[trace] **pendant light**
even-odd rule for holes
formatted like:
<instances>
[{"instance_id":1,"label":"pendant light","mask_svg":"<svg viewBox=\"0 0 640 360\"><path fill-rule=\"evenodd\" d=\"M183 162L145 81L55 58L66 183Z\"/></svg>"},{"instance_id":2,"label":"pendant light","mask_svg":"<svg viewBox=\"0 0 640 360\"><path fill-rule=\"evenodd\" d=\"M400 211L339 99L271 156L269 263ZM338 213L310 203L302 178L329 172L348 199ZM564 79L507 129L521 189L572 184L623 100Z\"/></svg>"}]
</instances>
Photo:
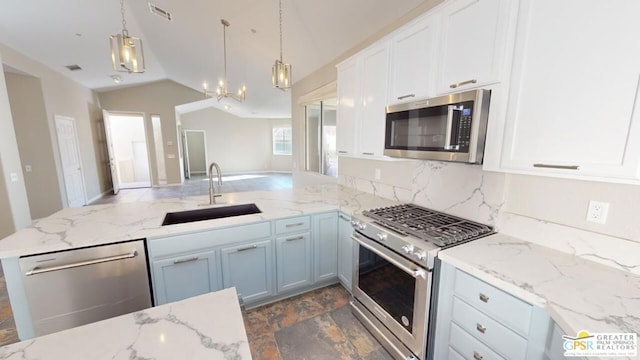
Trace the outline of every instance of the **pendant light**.
<instances>
[{"instance_id":1,"label":"pendant light","mask_svg":"<svg viewBox=\"0 0 640 360\"><path fill-rule=\"evenodd\" d=\"M137 37L129 35L126 26L124 3L124 0L120 0L121 7L122 23L123 28L120 34L110 36L111 54L113 69L116 71L131 73L144 73L145 69L142 40Z\"/></svg>"},{"instance_id":2,"label":"pendant light","mask_svg":"<svg viewBox=\"0 0 640 360\"><path fill-rule=\"evenodd\" d=\"M223 26L223 35L224 57L224 78L220 80L216 89L217 99L219 101L223 98L229 97L241 102L245 100L246 94L246 86L240 87L236 93L228 92L227 85L228 87L227 76L227 67L226 44L226 28L230 26L229 22L221 18L221 22Z\"/></svg>"},{"instance_id":3,"label":"pendant light","mask_svg":"<svg viewBox=\"0 0 640 360\"><path fill-rule=\"evenodd\" d=\"M280 54L280 58L276 60L274 65L272 69L272 81L273 87L277 88L283 91L289 90L291 86L291 81L292 69L291 64L285 63L283 61L282 31L282 0L279 0L279 28Z\"/></svg>"}]
</instances>

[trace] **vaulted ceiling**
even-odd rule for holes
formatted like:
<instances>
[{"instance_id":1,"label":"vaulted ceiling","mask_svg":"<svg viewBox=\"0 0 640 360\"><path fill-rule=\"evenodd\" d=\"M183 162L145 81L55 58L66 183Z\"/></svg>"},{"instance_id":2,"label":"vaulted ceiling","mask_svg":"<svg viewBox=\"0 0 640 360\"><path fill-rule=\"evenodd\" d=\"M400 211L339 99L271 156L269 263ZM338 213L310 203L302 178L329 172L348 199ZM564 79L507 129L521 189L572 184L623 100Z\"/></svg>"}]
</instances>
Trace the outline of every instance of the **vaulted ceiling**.
<instances>
[{"instance_id":1,"label":"vaulted ceiling","mask_svg":"<svg viewBox=\"0 0 640 360\"><path fill-rule=\"evenodd\" d=\"M207 81L212 89L223 74L223 34L220 19L227 19L231 24L227 31L228 79L231 91L244 84L247 88L247 97L244 103L229 102L237 115L256 117L290 117L290 93L271 88L271 66L279 55L278 0L151 0L153 4L171 13L173 20L168 21L150 12L148 2L144 0L125 0L125 16L129 33L143 39L147 71L143 74L118 73L123 77L123 82L117 86L109 76L116 74L111 65L108 37L122 30L119 0L3 0L0 12L0 42L46 65L89 88L101 91L168 78L198 91L202 90L202 81ZM292 64L294 82L313 72L377 32L420 4L424 0L283 0L283 26L284 60ZM71 72L64 67L71 64L81 65L82 70ZM221 107L215 99L209 99L210 106Z\"/></svg>"}]
</instances>

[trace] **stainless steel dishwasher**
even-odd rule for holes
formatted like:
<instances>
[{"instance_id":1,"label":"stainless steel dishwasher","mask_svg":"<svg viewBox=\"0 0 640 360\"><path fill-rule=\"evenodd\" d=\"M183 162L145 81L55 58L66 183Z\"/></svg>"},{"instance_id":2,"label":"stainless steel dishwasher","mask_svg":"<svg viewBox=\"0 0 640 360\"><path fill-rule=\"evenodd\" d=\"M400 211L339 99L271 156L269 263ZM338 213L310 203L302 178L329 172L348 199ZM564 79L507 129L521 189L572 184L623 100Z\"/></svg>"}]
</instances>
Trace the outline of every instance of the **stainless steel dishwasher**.
<instances>
[{"instance_id":1,"label":"stainless steel dishwasher","mask_svg":"<svg viewBox=\"0 0 640 360\"><path fill-rule=\"evenodd\" d=\"M34 328L35 336L39 336L105 319L151 307L152 305L144 240L126 242L22 257L19 261L22 274L22 279Z\"/></svg>"}]
</instances>

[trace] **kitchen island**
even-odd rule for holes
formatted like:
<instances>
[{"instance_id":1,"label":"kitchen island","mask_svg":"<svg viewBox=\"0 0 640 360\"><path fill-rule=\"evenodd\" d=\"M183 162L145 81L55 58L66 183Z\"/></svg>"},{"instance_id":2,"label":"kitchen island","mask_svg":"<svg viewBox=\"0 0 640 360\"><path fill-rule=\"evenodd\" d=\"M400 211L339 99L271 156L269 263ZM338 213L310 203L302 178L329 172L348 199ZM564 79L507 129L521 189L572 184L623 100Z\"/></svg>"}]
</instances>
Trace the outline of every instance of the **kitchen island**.
<instances>
[{"instance_id":1,"label":"kitchen island","mask_svg":"<svg viewBox=\"0 0 640 360\"><path fill-rule=\"evenodd\" d=\"M180 359L189 360L220 359L251 360L251 355L235 288L231 288L215 292L74 328L9 345L0 348L0 359L64 359L68 360L105 359Z\"/></svg>"}]
</instances>

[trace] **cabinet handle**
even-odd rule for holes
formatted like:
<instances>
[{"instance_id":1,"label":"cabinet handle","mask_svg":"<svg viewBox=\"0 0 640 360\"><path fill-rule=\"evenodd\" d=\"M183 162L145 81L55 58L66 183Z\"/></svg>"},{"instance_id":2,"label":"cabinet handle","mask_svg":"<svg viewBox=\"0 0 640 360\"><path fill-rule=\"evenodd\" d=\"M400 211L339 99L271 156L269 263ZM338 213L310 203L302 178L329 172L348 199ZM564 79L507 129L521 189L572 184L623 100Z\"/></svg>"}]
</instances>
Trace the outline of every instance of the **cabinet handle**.
<instances>
[{"instance_id":1,"label":"cabinet handle","mask_svg":"<svg viewBox=\"0 0 640 360\"><path fill-rule=\"evenodd\" d=\"M288 238L284 241L292 241L301 240L305 238L304 236L299 236L295 237Z\"/></svg>"},{"instance_id":2,"label":"cabinet handle","mask_svg":"<svg viewBox=\"0 0 640 360\"><path fill-rule=\"evenodd\" d=\"M237 249L237 252L245 251L247 250L256 249L257 247L257 245L253 245L246 247Z\"/></svg>"},{"instance_id":3,"label":"cabinet handle","mask_svg":"<svg viewBox=\"0 0 640 360\"><path fill-rule=\"evenodd\" d=\"M361 154L366 155L372 156L375 154L371 152L364 152Z\"/></svg>"},{"instance_id":4,"label":"cabinet handle","mask_svg":"<svg viewBox=\"0 0 640 360\"><path fill-rule=\"evenodd\" d=\"M301 223L289 224L285 225L286 228L295 227L304 225L304 222L299 222Z\"/></svg>"},{"instance_id":5,"label":"cabinet handle","mask_svg":"<svg viewBox=\"0 0 640 360\"><path fill-rule=\"evenodd\" d=\"M339 218L343 220L350 221L350 219L345 216L340 214L339 217Z\"/></svg>"},{"instance_id":6,"label":"cabinet handle","mask_svg":"<svg viewBox=\"0 0 640 360\"><path fill-rule=\"evenodd\" d=\"M473 79L469 80L453 84L452 83L449 87L454 89L461 86L469 84L473 84L477 83L477 81L476 79Z\"/></svg>"},{"instance_id":7,"label":"cabinet handle","mask_svg":"<svg viewBox=\"0 0 640 360\"><path fill-rule=\"evenodd\" d=\"M478 323L477 324L476 328L480 333L484 334L486 332L487 328L482 325Z\"/></svg>"},{"instance_id":8,"label":"cabinet handle","mask_svg":"<svg viewBox=\"0 0 640 360\"><path fill-rule=\"evenodd\" d=\"M197 261L199 258L196 256L193 257L180 259L175 260L174 263L175 264L185 263L188 262Z\"/></svg>"},{"instance_id":9,"label":"cabinet handle","mask_svg":"<svg viewBox=\"0 0 640 360\"><path fill-rule=\"evenodd\" d=\"M479 295L479 299L484 302L487 303L488 303L489 299L489 297L481 293Z\"/></svg>"},{"instance_id":10,"label":"cabinet handle","mask_svg":"<svg viewBox=\"0 0 640 360\"><path fill-rule=\"evenodd\" d=\"M532 167L541 168L561 169L566 170L579 170L579 165L557 165L547 164L537 163L532 165L534 166Z\"/></svg>"},{"instance_id":11,"label":"cabinet handle","mask_svg":"<svg viewBox=\"0 0 640 360\"><path fill-rule=\"evenodd\" d=\"M349 151L339 150L338 153L343 154L347 154L348 152Z\"/></svg>"},{"instance_id":12,"label":"cabinet handle","mask_svg":"<svg viewBox=\"0 0 640 360\"><path fill-rule=\"evenodd\" d=\"M478 353L479 352L474 351L473 356L474 359L477 360L482 360L483 358L483 356Z\"/></svg>"},{"instance_id":13,"label":"cabinet handle","mask_svg":"<svg viewBox=\"0 0 640 360\"><path fill-rule=\"evenodd\" d=\"M411 96L411 98L415 97L415 94L408 94L406 95L405 95L397 97L398 100L402 100L406 98L410 98Z\"/></svg>"}]
</instances>

